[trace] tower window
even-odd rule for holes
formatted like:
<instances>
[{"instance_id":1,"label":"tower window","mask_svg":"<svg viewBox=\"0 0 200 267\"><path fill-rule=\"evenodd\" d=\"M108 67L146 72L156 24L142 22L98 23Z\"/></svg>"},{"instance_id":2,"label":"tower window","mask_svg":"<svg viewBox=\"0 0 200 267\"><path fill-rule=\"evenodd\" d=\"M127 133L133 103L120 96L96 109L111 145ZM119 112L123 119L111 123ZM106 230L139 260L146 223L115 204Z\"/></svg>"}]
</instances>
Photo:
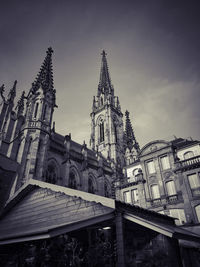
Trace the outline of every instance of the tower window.
<instances>
[{"instance_id":1,"label":"tower window","mask_svg":"<svg viewBox=\"0 0 200 267\"><path fill-rule=\"evenodd\" d=\"M100 142L103 142L104 140L104 122L102 122L104 121L100 122L99 126L100 138Z\"/></svg>"},{"instance_id":2,"label":"tower window","mask_svg":"<svg viewBox=\"0 0 200 267\"><path fill-rule=\"evenodd\" d=\"M117 135L117 126L118 125L114 124L114 128L115 140L116 144L118 140Z\"/></svg>"},{"instance_id":3,"label":"tower window","mask_svg":"<svg viewBox=\"0 0 200 267\"><path fill-rule=\"evenodd\" d=\"M46 115L47 105L45 105L44 108L43 114L43 118L41 119L45 120L46 119Z\"/></svg>"},{"instance_id":4,"label":"tower window","mask_svg":"<svg viewBox=\"0 0 200 267\"><path fill-rule=\"evenodd\" d=\"M37 116L39 103L36 103L34 115L34 118L38 117Z\"/></svg>"}]
</instances>

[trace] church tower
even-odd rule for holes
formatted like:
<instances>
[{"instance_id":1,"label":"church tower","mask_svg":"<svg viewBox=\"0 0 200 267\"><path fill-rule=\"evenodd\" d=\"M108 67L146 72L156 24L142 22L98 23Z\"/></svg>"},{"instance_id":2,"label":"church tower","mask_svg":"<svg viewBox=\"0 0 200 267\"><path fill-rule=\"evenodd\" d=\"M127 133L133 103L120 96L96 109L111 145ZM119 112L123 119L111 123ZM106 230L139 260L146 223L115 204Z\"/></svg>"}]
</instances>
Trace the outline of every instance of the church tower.
<instances>
[{"instance_id":1,"label":"church tower","mask_svg":"<svg viewBox=\"0 0 200 267\"><path fill-rule=\"evenodd\" d=\"M32 178L42 180L42 179L47 152L52 123L52 118L55 105L55 92L53 81L52 59L52 55L53 51L52 48L48 48L46 56L38 74L26 98L26 107L24 124L23 124L20 135L21 140L17 160L21 167L17 183L17 188L21 186L28 179ZM24 95L22 97L24 100Z\"/></svg>"},{"instance_id":2,"label":"church tower","mask_svg":"<svg viewBox=\"0 0 200 267\"><path fill-rule=\"evenodd\" d=\"M100 78L97 92L97 96L93 100L93 104L91 116L91 138L90 143L92 149L102 153L105 158L109 158L118 168L122 168L124 164L124 148L123 141L124 143L123 120L123 116L120 105L118 97L114 93L114 88L111 82L110 76L108 68L107 60L105 51L103 49L102 56Z\"/></svg>"}]
</instances>

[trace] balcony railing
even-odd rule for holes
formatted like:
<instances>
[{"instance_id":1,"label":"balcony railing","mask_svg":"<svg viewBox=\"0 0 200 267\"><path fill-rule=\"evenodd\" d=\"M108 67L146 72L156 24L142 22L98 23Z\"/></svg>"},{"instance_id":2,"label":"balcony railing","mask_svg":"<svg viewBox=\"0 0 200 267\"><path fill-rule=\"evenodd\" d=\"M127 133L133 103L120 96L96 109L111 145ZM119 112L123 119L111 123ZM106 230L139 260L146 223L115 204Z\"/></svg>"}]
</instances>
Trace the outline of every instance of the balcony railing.
<instances>
[{"instance_id":1,"label":"balcony railing","mask_svg":"<svg viewBox=\"0 0 200 267\"><path fill-rule=\"evenodd\" d=\"M178 197L177 193L176 195L167 196L166 199L167 203L170 204L177 202L178 198Z\"/></svg>"},{"instance_id":2,"label":"balcony railing","mask_svg":"<svg viewBox=\"0 0 200 267\"><path fill-rule=\"evenodd\" d=\"M193 168L200 167L200 155L198 156L197 156L184 160L176 162L176 167L175 171L180 170L192 169Z\"/></svg>"}]
</instances>

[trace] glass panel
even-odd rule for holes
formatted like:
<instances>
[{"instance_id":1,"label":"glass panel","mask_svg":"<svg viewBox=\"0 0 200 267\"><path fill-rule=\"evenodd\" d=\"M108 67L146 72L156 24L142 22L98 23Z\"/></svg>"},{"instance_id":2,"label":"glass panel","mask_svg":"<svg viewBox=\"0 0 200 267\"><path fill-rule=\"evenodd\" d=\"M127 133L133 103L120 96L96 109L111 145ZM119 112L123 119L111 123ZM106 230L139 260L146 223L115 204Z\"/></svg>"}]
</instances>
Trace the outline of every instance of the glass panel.
<instances>
[{"instance_id":1,"label":"glass panel","mask_svg":"<svg viewBox=\"0 0 200 267\"><path fill-rule=\"evenodd\" d=\"M138 193L138 189L135 189L131 191L132 195L132 198L134 202L138 202L139 200Z\"/></svg>"},{"instance_id":2,"label":"glass panel","mask_svg":"<svg viewBox=\"0 0 200 267\"><path fill-rule=\"evenodd\" d=\"M152 185L151 188L152 197L153 199L157 199L160 198L160 194L158 185Z\"/></svg>"},{"instance_id":3,"label":"glass panel","mask_svg":"<svg viewBox=\"0 0 200 267\"><path fill-rule=\"evenodd\" d=\"M166 185L168 196L175 195L176 193L176 191L174 181L170 181L166 183Z\"/></svg>"},{"instance_id":4,"label":"glass panel","mask_svg":"<svg viewBox=\"0 0 200 267\"><path fill-rule=\"evenodd\" d=\"M131 192L129 191L127 191L123 193L124 195L124 201L127 203L132 203L131 198Z\"/></svg>"},{"instance_id":5,"label":"glass panel","mask_svg":"<svg viewBox=\"0 0 200 267\"><path fill-rule=\"evenodd\" d=\"M165 157L161 157L161 159L162 169L165 170L170 168L169 160L168 156L163 156Z\"/></svg>"},{"instance_id":6,"label":"glass panel","mask_svg":"<svg viewBox=\"0 0 200 267\"><path fill-rule=\"evenodd\" d=\"M184 159L188 159L192 157L194 157L194 155L193 151L189 151L185 153L184 154Z\"/></svg>"},{"instance_id":7,"label":"glass panel","mask_svg":"<svg viewBox=\"0 0 200 267\"><path fill-rule=\"evenodd\" d=\"M200 187L200 181L198 176L195 172L195 174L188 175L188 179L191 189L197 188Z\"/></svg>"},{"instance_id":8,"label":"glass panel","mask_svg":"<svg viewBox=\"0 0 200 267\"><path fill-rule=\"evenodd\" d=\"M200 222L200 205L199 205L195 207L196 214L198 219L198 222Z\"/></svg>"},{"instance_id":9,"label":"glass panel","mask_svg":"<svg viewBox=\"0 0 200 267\"><path fill-rule=\"evenodd\" d=\"M155 173L155 168L154 163L155 162L151 161L147 163L148 173L150 174Z\"/></svg>"}]
</instances>

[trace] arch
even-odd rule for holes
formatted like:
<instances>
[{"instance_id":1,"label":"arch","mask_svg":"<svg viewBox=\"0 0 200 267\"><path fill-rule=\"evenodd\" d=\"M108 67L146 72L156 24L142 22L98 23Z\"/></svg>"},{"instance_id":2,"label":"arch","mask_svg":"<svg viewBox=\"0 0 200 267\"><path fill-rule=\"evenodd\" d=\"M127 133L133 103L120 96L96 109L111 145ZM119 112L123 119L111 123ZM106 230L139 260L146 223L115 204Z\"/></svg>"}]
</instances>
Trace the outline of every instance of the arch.
<instances>
[{"instance_id":1,"label":"arch","mask_svg":"<svg viewBox=\"0 0 200 267\"><path fill-rule=\"evenodd\" d=\"M188 159L194 157L194 152L192 151L188 151L184 153L183 156L184 159Z\"/></svg>"},{"instance_id":2,"label":"arch","mask_svg":"<svg viewBox=\"0 0 200 267\"><path fill-rule=\"evenodd\" d=\"M59 176L59 167L57 161L54 159L50 159L47 164L47 166L45 174L45 181L49 183L56 184L58 180Z\"/></svg>"},{"instance_id":3,"label":"arch","mask_svg":"<svg viewBox=\"0 0 200 267\"><path fill-rule=\"evenodd\" d=\"M80 178L77 168L75 166L71 166L69 171L68 186L70 188L74 189L78 189L80 185Z\"/></svg>"},{"instance_id":4,"label":"arch","mask_svg":"<svg viewBox=\"0 0 200 267\"><path fill-rule=\"evenodd\" d=\"M93 174L89 174L88 179L88 193L93 193L94 195L97 190L97 183L95 178Z\"/></svg>"},{"instance_id":5,"label":"arch","mask_svg":"<svg viewBox=\"0 0 200 267\"><path fill-rule=\"evenodd\" d=\"M47 104L45 104L44 107L42 118L42 120L45 120L46 118L47 108Z\"/></svg>"}]
</instances>

